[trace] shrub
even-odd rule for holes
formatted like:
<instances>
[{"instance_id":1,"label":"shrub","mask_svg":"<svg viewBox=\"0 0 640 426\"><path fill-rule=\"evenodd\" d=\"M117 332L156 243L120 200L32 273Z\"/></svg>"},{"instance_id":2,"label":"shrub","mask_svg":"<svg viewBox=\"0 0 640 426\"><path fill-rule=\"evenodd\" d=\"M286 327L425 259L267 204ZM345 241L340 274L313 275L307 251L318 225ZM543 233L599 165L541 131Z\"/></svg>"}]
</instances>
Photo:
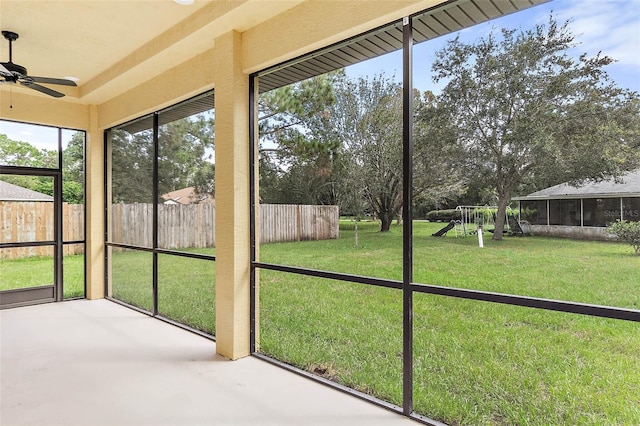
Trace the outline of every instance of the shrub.
<instances>
[{"instance_id":1,"label":"shrub","mask_svg":"<svg viewBox=\"0 0 640 426\"><path fill-rule=\"evenodd\" d=\"M426 215L427 220L433 222L440 221L444 221L448 222L452 220L459 220L461 217L459 210L451 209L447 209L443 210L435 210L429 211Z\"/></svg>"},{"instance_id":2,"label":"shrub","mask_svg":"<svg viewBox=\"0 0 640 426\"><path fill-rule=\"evenodd\" d=\"M486 206L484 207L479 207L474 209L472 213L472 220L475 222L480 220L480 224L484 223L495 222L495 217L496 219L498 209ZM507 211L510 213L512 211Z\"/></svg>"},{"instance_id":3,"label":"shrub","mask_svg":"<svg viewBox=\"0 0 640 426\"><path fill-rule=\"evenodd\" d=\"M615 235L618 241L624 242L630 244L634 248L636 255L640 255L640 222L630 222L618 220L616 222L611 224L607 227L607 231L611 234Z\"/></svg>"}]
</instances>

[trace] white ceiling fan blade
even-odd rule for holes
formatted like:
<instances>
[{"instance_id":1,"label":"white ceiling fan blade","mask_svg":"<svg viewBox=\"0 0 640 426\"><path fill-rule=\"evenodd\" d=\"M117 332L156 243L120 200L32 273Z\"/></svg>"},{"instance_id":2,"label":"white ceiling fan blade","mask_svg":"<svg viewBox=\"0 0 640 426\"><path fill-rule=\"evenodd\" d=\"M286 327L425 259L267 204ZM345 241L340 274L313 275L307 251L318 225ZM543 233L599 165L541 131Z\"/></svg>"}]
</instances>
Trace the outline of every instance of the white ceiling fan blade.
<instances>
[{"instance_id":1,"label":"white ceiling fan blade","mask_svg":"<svg viewBox=\"0 0 640 426\"><path fill-rule=\"evenodd\" d=\"M0 73L4 75L14 75L5 67L0 62Z\"/></svg>"},{"instance_id":2,"label":"white ceiling fan blade","mask_svg":"<svg viewBox=\"0 0 640 426\"><path fill-rule=\"evenodd\" d=\"M33 82L38 83L51 84L69 86L77 86L77 85L74 81L66 79L55 78L28 76Z\"/></svg>"}]
</instances>

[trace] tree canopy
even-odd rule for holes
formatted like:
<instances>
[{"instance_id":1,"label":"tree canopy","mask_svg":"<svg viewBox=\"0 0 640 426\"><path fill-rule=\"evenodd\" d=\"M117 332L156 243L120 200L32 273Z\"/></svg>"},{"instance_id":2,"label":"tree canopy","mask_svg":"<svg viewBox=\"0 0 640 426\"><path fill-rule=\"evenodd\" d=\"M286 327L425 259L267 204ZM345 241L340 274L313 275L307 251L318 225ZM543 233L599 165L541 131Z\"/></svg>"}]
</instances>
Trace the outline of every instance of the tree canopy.
<instances>
[{"instance_id":1,"label":"tree canopy","mask_svg":"<svg viewBox=\"0 0 640 426\"><path fill-rule=\"evenodd\" d=\"M155 153L153 143L153 132L148 129L132 134L122 130L114 130L111 135L112 198L113 202L136 203L152 203L158 201L153 199L153 164L155 156L158 155L158 195L161 196L172 191L193 186L196 195L215 195L215 167L213 160L215 146L214 139L214 118L212 114L199 114L161 125L158 130L158 153Z\"/></svg>"},{"instance_id":2,"label":"tree canopy","mask_svg":"<svg viewBox=\"0 0 640 426\"><path fill-rule=\"evenodd\" d=\"M432 68L435 82L445 80L447 84L438 98L440 107L457 133L455 138L456 148L465 154L463 166L473 179L492 187L499 207L493 239L502 239L506 207L513 192L523 185L548 184L612 177L638 166L639 139L638 128L639 107L638 94L618 87L609 78L604 68L614 60L599 54L591 58L584 54L576 59L567 52L577 45L568 23L558 24L552 15L547 24L540 24L529 30L502 29L499 36L493 33L472 43L464 43L458 38L449 42L437 53Z\"/></svg>"},{"instance_id":3,"label":"tree canopy","mask_svg":"<svg viewBox=\"0 0 640 426\"><path fill-rule=\"evenodd\" d=\"M381 221L381 231L389 231L391 222L401 214L403 195L402 179L403 163L402 145L403 125L402 85L393 78L380 74L370 78L351 79L341 72L324 77L320 82L307 81L300 87L313 87L331 85L331 97L321 90L318 100L307 103L315 108L287 109L287 122L297 123L286 131L284 139L273 138L271 133L266 133L265 138L276 145L275 156L266 156L261 159L261 166L268 165L261 173L261 198L266 202L312 203L339 205L343 214L361 215L368 211ZM433 94L414 91L414 112L416 118L414 158L414 196L418 199L432 199L447 196L459 188L457 175L446 152L449 145L443 142L451 135L437 110ZM291 96L298 90L294 87Z\"/></svg>"},{"instance_id":4,"label":"tree canopy","mask_svg":"<svg viewBox=\"0 0 640 426\"><path fill-rule=\"evenodd\" d=\"M84 132L75 132L66 148L62 151L62 201L73 204L83 203L84 199ZM2 164L23 166L25 167L58 168L58 150L39 149L28 142L11 140L7 135L0 134L0 158L2 158ZM3 175L2 179L10 183L48 195L54 195L53 180L49 177L17 175Z\"/></svg>"},{"instance_id":5,"label":"tree canopy","mask_svg":"<svg viewBox=\"0 0 640 426\"><path fill-rule=\"evenodd\" d=\"M332 176L328 171L332 169L337 147L336 141L318 136L319 129L326 125L330 107L335 103L334 83L344 72L341 70L319 76L261 94L258 104L260 197L264 203L336 204ZM316 134L310 134L313 129Z\"/></svg>"},{"instance_id":6,"label":"tree canopy","mask_svg":"<svg viewBox=\"0 0 640 426\"><path fill-rule=\"evenodd\" d=\"M57 151L44 149L41 150L27 142L9 139L6 134L0 134L0 158L2 158L2 164L11 165L16 165L28 167L36 167L53 168L57 167Z\"/></svg>"}]
</instances>

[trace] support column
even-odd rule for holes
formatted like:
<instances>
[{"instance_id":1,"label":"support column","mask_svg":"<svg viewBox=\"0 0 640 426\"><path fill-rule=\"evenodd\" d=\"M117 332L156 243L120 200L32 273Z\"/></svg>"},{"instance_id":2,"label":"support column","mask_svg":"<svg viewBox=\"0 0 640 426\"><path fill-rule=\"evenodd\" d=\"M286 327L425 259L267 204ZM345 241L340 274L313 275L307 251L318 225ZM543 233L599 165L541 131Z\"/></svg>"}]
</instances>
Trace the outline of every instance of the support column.
<instances>
[{"instance_id":1,"label":"support column","mask_svg":"<svg viewBox=\"0 0 640 426\"><path fill-rule=\"evenodd\" d=\"M215 127L216 159L216 345L218 354L231 359L237 359L250 354L250 250L249 143L248 125L249 121L248 76L242 72L241 34L233 31L216 38L214 78L216 123Z\"/></svg>"},{"instance_id":2,"label":"support column","mask_svg":"<svg viewBox=\"0 0 640 426\"><path fill-rule=\"evenodd\" d=\"M98 127L98 113L97 106L89 106L89 124L85 140L86 208L86 247L85 251L86 265L86 280L87 284L86 299L99 299L105 297L104 276L104 168L104 154L103 133Z\"/></svg>"}]
</instances>

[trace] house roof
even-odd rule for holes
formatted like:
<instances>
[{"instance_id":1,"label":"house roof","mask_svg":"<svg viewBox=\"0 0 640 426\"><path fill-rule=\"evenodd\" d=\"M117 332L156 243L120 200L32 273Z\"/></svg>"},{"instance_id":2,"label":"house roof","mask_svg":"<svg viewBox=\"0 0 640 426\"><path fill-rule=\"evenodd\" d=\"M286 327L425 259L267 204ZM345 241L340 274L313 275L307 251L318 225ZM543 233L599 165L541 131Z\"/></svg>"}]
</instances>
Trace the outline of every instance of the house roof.
<instances>
[{"instance_id":1,"label":"house roof","mask_svg":"<svg viewBox=\"0 0 640 426\"><path fill-rule=\"evenodd\" d=\"M573 186L568 183L564 183L557 185L535 192L523 197L514 197L513 200L529 200L579 198L597 198L620 197L640 197L640 169L626 174L618 180L610 179L599 182L592 182L586 183L581 186Z\"/></svg>"},{"instance_id":2,"label":"house roof","mask_svg":"<svg viewBox=\"0 0 640 426\"><path fill-rule=\"evenodd\" d=\"M195 188L192 186L169 192L161 196L165 203L169 204L173 203L178 204L188 204L199 203L214 204L214 199L208 194L204 195L200 194L196 194Z\"/></svg>"},{"instance_id":3,"label":"house roof","mask_svg":"<svg viewBox=\"0 0 640 426\"><path fill-rule=\"evenodd\" d=\"M52 196L44 194L0 180L0 201L28 201L51 202L54 200Z\"/></svg>"}]
</instances>

